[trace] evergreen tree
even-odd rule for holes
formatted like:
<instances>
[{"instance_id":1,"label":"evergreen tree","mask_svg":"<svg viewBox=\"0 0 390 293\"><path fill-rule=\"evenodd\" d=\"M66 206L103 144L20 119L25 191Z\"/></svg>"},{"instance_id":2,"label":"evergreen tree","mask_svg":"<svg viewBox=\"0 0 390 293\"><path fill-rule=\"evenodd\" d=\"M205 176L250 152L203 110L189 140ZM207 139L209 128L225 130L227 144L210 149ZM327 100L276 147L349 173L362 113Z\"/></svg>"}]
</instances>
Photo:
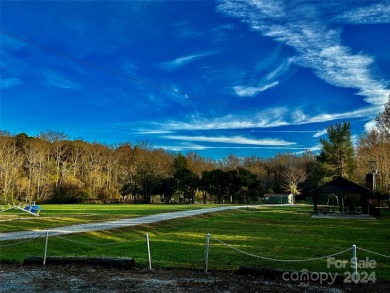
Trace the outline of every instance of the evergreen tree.
<instances>
[{"instance_id":1,"label":"evergreen tree","mask_svg":"<svg viewBox=\"0 0 390 293\"><path fill-rule=\"evenodd\" d=\"M179 154L174 160L173 163L174 173L174 177L176 184L176 190L179 195L179 202L186 199L190 203L195 203L195 193L198 183L199 177L192 171L188 167L188 163L186 158L183 155Z\"/></svg>"},{"instance_id":2,"label":"evergreen tree","mask_svg":"<svg viewBox=\"0 0 390 293\"><path fill-rule=\"evenodd\" d=\"M328 139L319 139L322 146L321 154L317 158L321 166L323 168L325 177L331 177L340 176L350 178L353 174L355 164L354 155L354 149L351 137L351 127L349 122L347 122L333 124L327 127L327 133Z\"/></svg>"}]
</instances>

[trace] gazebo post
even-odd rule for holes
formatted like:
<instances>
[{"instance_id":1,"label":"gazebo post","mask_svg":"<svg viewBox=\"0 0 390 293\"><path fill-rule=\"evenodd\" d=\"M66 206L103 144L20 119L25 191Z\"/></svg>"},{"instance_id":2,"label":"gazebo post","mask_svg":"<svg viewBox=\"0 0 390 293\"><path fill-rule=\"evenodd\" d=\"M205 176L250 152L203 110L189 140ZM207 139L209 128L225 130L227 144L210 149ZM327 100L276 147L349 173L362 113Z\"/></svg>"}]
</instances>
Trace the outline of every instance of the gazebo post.
<instances>
[{"instance_id":1,"label":"gazebo post","mask_svg":"<svg viewBox=\"0 0 390 293\"><path fill-rule=\"evenodd\" d=\"M317 203L318 193L316 192L313 197L312 199L313 199L314 212L317 212Z\"/></svg>"},{"instance_id":2,"label":"gazebo post","mask_svg":"<svg viewBox=\"0 0 390 293\"><path fill-rule=\"evenodd\" d=\"M340 214L343 214L344 200L344 195L341 193L339 193L337 194L339 205Z\"/></svg>"}]
</instances>

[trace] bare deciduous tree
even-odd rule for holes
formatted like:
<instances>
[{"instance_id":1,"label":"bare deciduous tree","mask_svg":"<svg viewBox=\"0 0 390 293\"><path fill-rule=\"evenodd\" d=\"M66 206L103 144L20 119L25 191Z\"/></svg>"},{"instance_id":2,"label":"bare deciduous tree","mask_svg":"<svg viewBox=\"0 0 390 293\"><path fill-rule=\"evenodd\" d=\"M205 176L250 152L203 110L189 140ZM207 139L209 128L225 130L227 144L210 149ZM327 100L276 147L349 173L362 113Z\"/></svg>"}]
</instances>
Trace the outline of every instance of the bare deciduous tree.
<instances>
[{"instance_id":1,"label":"bare deciduous tree","mask_svg":"<svg viewBox=\"0 0 390 293\"><path fill-rule=\"evenodd\" d=\"M385 135L387 139L390 139L390 95L389 93L388 101L385 105L384 110L383 112L379 114L376 118L376 121L380 131L385 133Z\"/></svg>"},{"instance_id":2,"label":"bare deciduous tree","mask_svg":"<svg viewBox=\"0 0 390 293\"><path fill-rule=\"evenodd\" d=\"M13 202L14 198L17 193L17 187L16 189L17 182L21 175L23 159L18 152L18 149L16 145L16 141L13 137L5 136L0 136L0 194L1 196L0 201L6 203Z\"/></svg>"},{"instance_id":3,"label":"bare deciduous tree","mask_svg":"<svg viewBox=\"0 0 390 293\"><path fill-rule=\"evenodd\" d=\"M365 184L364 179L366 174L374 171L376 180L376 191L385 193L390 185L390 142L386 138L384 133L380 131L372 130L370 132L366 132L360 139L357 148L357 168L355 171L358 175L362 184ZM374 166L375 170L372 170Z\"/></svg>"},{"instance_id":4,"label":"bare deciduous tree","mask_svg":"<svg viewBox=\"0 0 390 293\"><path fill-rule=\"evenodd\" d=\"M295 165L297 166L292 166L283 171L282 175L284 180L282 185L285 190L290 192L292 193L294 197L300 194L300 190L299 185L305 181L307 177L306 169L302 166Z\"/></svg>"}]
</instances>

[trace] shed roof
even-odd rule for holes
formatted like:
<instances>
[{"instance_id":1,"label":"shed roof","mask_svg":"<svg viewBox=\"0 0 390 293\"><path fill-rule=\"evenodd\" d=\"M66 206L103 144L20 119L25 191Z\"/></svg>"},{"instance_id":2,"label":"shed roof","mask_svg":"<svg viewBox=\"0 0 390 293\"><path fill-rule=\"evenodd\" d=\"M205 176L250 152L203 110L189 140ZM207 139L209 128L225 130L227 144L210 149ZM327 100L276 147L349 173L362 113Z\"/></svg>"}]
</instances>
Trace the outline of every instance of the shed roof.
<instances>
[{"instance_id":1,"label":"shed roof","mask_svg":"<svg viewBox=\"0 0 390 293\"><path fill-rule=\"evenodd\" d=\"M290 193L265 193L264 196L267 197L286 197L292 194Z\"/></svg>"}]
</instances>

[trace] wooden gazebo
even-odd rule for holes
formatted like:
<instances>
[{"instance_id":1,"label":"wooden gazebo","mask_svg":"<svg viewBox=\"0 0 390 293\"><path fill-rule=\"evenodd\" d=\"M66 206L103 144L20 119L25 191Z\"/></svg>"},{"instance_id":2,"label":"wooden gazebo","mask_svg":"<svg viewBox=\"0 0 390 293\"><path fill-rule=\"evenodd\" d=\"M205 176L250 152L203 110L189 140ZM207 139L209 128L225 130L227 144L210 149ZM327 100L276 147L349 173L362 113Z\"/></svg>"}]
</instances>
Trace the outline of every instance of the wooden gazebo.
<instances>
[{"instance_id":1,"label":"wooden gazebo","mask_svg":"<svg viewBox=\"0 0 390 293\"><path fill-rule=\"evenodd\" d=\"M343 177L338 177L318 187L311 191L314 207L314 213L329 211L329 198L332 196L335 200L340 213L341 214L345 213L358 214L373 214L376 206L376 202L373 190L353 182ZM327 198L327 204L320 205L322 201Z\"/></svg>"}]
</instances>

